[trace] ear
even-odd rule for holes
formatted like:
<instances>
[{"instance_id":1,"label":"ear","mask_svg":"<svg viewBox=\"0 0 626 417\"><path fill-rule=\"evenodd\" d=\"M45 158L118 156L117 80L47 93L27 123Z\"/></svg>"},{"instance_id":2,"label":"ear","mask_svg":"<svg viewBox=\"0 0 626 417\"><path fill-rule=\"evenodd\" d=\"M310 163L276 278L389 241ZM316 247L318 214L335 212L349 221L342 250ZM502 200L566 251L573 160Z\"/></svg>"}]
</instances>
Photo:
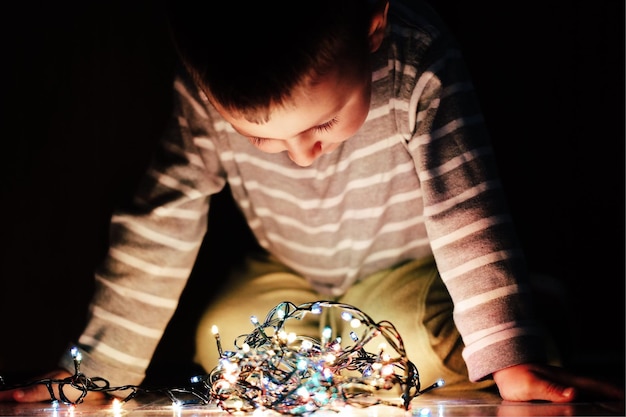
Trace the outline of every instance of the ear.
<instances>
[{"instance_id":1,"label":"ear","mask_svg":"<svg viewBox=\"0 0 626 417\"><path fill-rule=\"evenodd\" d=\"M378 0L372 14L369 32L369 40L370 52L375 52L380 46L384 37L387 24L387 18L389 6L389 0Z\"/></svg>"}]
</instances>

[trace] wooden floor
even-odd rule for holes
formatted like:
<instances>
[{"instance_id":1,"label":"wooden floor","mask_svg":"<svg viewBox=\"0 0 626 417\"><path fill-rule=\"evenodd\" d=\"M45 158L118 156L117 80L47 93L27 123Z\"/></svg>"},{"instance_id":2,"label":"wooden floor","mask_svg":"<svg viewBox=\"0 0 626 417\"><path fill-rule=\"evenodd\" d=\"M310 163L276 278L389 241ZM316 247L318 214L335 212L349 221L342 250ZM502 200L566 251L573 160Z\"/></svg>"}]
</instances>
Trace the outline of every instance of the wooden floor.
<instances>
[{"instance_id":1,"label":"wooden floor","mask_svg":"<svg viewBox=\"0 0 626 417\"><path fill-rule=\"evenodd\" d=\"M488 392L476 393L460 393L448 392L444 394L431 392L414 399L409 410L388 406L375 406L359 409L347 407L337 412L331 410L321 409L315 412L311 417L345 416L384 417L408 417L499 416L624 416L624 402L583 402L567 404L541 403L522 403L504 402L497 395ZM86 402L73 407L64 405L54 406L50 403L30 403L26 404L0 403L0 416L25 416L76 417L80 416L97 417L118 417L127 416L150 417L166 416L171 417L185 416L202 417L262 416L267 417L281 415L273 411L255 412L244 414L230 414L213 404L205 405L188 405L181 407L173 407L171 402L167 397L149 398L138 398L123 404L120 408L116 408L112 402L94 403Z\"/></svg>"}]
</instances>

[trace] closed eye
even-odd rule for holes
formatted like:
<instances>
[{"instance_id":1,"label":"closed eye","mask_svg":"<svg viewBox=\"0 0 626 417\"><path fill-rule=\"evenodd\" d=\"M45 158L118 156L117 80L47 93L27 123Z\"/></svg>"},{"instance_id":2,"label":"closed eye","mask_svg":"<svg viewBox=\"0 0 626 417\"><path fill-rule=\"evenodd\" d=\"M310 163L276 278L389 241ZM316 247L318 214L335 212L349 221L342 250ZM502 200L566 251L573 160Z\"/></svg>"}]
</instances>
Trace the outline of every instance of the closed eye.
<instances>
[{"instance_id":1,"label":"closed eye","mask_svg":"<svg viewBox=\"0 0 626 417\"><path fill-rule=\"evenodd\" d=\"M315 126L310 130L323 133L329 131L338 121L337 117L334 118L322 124ZM268 142L270 142L272 139L263 138L259 137L248 137L249 142L257 147L261 147Z\"/></svg>"},{"instance_id":2,"label":"closed eye","mask_svg":"<svg viewBox=\"0 0 626 417\"><path fill-rule=\"evenodd\" d=\"M262 144L268 141L268 139L256 137L248 137L248 139L253 145L258 147L259 146L264 145Z\"/></svg>"},{"instance_id":3,"label":"closed eye","mask_svg":"<svg viewBox=\"0 0 626 417\"><path fill-rule=\"evenodd\" d=\"M320 125L314 127L313 129L318 132L326 132L332 128L337 122L337 117L334 117L334 118Z\"/></svg>"}]
</instances>

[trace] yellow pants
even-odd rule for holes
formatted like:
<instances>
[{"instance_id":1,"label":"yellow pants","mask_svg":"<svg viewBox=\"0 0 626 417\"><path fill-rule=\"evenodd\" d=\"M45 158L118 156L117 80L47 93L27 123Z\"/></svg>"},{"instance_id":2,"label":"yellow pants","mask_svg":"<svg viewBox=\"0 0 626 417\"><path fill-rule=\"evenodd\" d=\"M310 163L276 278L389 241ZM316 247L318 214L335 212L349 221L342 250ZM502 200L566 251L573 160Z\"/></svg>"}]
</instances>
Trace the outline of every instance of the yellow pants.
<instances>
[{"instance_id":1,"label":"yellow pants","mask_svg":"<svg viewBox=\"0 0 626 417\"><path fill-rule=\"evenodd\" d=\"M452 319L453 305L448 292L441 279L432 258L409 262L395 268L379 272L355 284L343 295L333 300L314 291L306 280L292 272L270 256L261 255L249 259L241 270L235 272L223 290L208 307L201 318L197 329L195 361L209 373L218 363L219 356L215 338L212 332L213 325L217 325L224 350L232 350L237 337L254 329L249 318L256 315L261 323L269 311L281 302L288 301L296 305L322 300L334 301L356 307L369 316L377 323L384 320L390 322L395 326L403 341L408 359L416 365L423 389L441 378L445 381L444 389L464 390L485 388L494 384L491 380L473 383L468 380L466 367L461 355L464 346ZM320 339L321 323L308 321L293 331L299 334Z\"/></svg>"}]
</instances>

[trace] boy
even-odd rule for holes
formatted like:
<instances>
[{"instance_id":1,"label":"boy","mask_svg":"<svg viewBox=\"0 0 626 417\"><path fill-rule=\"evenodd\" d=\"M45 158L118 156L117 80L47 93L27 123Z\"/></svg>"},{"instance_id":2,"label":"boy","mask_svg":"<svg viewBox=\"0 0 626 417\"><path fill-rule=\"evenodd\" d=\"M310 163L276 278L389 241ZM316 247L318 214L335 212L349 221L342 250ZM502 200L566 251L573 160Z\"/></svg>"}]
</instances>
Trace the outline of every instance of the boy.
<instances>
[{"instance_id":1,"label":"boy","mask_svg":"<svg viewBox=\"0 0 626 417\"><path fill-rule=\"evenodd\" d=\"M114 386L140 383L191 271L207 227L208 199L228 184L261 249L223 284L198 325L196 359L208 372L218 363L210 326L219 324L222 340L230 341L249 328L249 316L263 314L281 301L306 302L328 298L357 306L376 320L387 320L395 324L426 385L441 377L450 389L473 389L496 384L504 400L570 401L587 389L618 397L624 393L598 382L571 376L562 369L546 365L543 337L533 318L524 260L509 217L477 100L457 46L435 14L424 4L414 1L321 0L313 2L201 2L173 1L168 11L174 40L184 66L175 81L174 115L131 209L112 216L110 254L96 274L96 288L86 328L78 341L84 374L103 376ZM36 401L50 398L44 386L0 394L0 399ZM63 369L50 375L64 376L74 368L70 359L64 357Z\"/></svg>"}]
</instances>

